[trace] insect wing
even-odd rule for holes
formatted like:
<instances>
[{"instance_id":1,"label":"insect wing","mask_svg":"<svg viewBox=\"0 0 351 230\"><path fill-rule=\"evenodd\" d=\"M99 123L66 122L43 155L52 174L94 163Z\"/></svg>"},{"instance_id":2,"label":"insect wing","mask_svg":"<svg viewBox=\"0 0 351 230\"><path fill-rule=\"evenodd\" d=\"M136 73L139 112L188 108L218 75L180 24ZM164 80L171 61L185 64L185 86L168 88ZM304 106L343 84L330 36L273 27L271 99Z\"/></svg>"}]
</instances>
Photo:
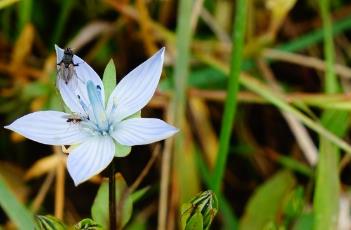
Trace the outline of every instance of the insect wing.
<instances>
[{"instance_id":1,"label":"insect wing","mask_svg":"<svg viewBox=\"0 0 351 230\"><path fill-rule=\"evenodd\" d=\"M56 83L56 87L58 88L64 84L73 92L75 92L78 86L78 77L76 73L74 65L70 65L66 68L63 62L62 64L58 65L58 69Z\"/></svg>"},{"instance_id":2,"label":"insect wing","mask_svg":"<svg viewBox=\"0 0 351 230\"><path fill-rule=\"evenodd\" d=\"M71 92L75 92L78 86L78 78L77 74L75 70L75 68L71 63L67 69L66 67L66 71L68 71L68 73L67 73L69 77L69 79L67 83L66 81L67 86L73 91Z\"/></svg>"}]
</instances>

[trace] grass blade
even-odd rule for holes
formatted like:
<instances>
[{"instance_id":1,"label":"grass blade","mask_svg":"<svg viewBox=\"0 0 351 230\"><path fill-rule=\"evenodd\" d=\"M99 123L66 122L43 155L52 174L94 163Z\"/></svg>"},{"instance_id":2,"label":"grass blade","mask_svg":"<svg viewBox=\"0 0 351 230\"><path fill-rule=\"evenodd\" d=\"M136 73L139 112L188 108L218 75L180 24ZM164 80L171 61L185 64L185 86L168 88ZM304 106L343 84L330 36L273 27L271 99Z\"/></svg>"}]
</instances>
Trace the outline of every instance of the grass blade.
<instances>
[{"instance_id":1,"label":"grass blade","mask_svg":"<svg viewBox=\"0 0 351 230\"><path fill-rule=\"evenodd\" d=\"M337 225L339 206L339 198L340 192L339 185L339 172L338 168L340 151L338 147L322 136L320 139L320 157L317 169L316 184L316 190L314 198L314 210L315 216L314 225L314 229L336 229ZM326 94L331 94L339 92L339 85L335 74L334 63L334 50L331 19L329 13L329 8L330 4L329 0L323 0L319 2L323 24L324 48L324 52L326 60L326 66L324 90ZM343 136L347 130L348 122L348 112L338 112L331 110L326 110L322 116L322 124L338 136Z\"/></svg>"},{"instance_id":2,"label":"grass blade","mask_svg":"<svg viewBox=\"0 0 351 230\"><path fill-rule=\"evenodd\" d=\"M306 115L291 105L286 101L282 95L272 92L270 88L260 81L247 74L242 73L240 77L240 84L248 89L253 92L259 95L266 100L281 110L293 114L297 118L305 125L319 134L323 136L338 146L349 154L351 154L351 146L346 142L328 130L323 126ZM202 61L210 65L224 73L228 74L229 70L224 64L214 60L208 57L199 57Z\"/></svg>"},{"instance_id":3,"label":"grass blade","mask_svg":"<svg viewBox=\"0 0 351 230\"><path fill-rule=\"evenodd\" d=\"M9 190L5 182L1 176L0 178L0 205L5 212L9 217L16 225L19 229L34 229L35 227L35 223L32 215L22 204L17 201L16 197L14 197L13 193Z\"/></svg>"},{"instance_id":4,"label":"grass blade","mask_svg":"<svg viewBox=\"0 0 351 230\"><path fill-rule=\"evenodd\" d=\"M216 162L213 176L213 180L212 185L213 189L217 194L220 189L221 182L223 178L229 147L230 137L232 132L232 128L236 111L237 103L237 94L239 87L239 79L241 68L242 58L244 43L246 22L247 8L247 1L243 0L236 1L236 6L235 21L233 29L232 42L232 47L231 67L229 77L228 87L226 100L225 104L224 115L222 121L220 136L219 148Z\"/></svg>"},{"instance_id":5,"label":"grass blade","mask_svg":"<svg viewBox=\"0 0 351 230\"><path fill-rule=\"evenodd\" d=\"M190 66L190 46L192 38L191 26L190 22L192 11L193 1L186 0L182 0L179 4L177 25L176 34L176 47L177 47L174 77L175 85L174 91L173 110L174 125L182 131L175 136L174 149L174 171L176 175L179 192L179 202L184 203L199 191L199 180L195 164L193 146L191 142L192 136L191 132L186 124L185 110L186 106L186 96L187 82Z\"/></svg>"},{"instance_id":6,"label":"grass blade","mask_svg":"<svg viewBox=\"0 0 351 230\"><path fill-rule=\"evenodd\" d=\"M26 24L31 21L32 5L33 4L32 0L24 0L19 2L19 8L18 15L19 13L18 28L18 33L20 34Z\"/></svg>"}]
</instances>

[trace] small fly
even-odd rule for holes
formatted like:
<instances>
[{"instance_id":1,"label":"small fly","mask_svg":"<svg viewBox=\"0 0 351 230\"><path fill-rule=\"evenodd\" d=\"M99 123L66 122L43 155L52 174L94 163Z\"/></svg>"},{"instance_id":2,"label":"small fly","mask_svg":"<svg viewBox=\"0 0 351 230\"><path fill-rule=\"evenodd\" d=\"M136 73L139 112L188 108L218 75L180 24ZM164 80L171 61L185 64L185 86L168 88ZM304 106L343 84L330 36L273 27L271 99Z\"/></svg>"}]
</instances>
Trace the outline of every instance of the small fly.
<instances>
[{"instance_id":1,"label":"small fly","mask_svg":"<svg viewBox=\"0 0 351 230\"><path fill-rule=\"evenodd\" d=\"M83 122L83 118L78 115L72 114L73 115L68 115L64 117L67 118L66 122L74 124L79 124L82 120Z\"/></svg>"},{"instance_id":2,"label":"small fly","mask_svg":"<svg viewBox=\"0 0 351 230\"><path fill-rule=\"evenodd\" d=\"M58 87L59 83L58 81L64 81L64 83L74 91L77 87L78 83L78 77L75 70L75 67L79 66L79 64L73 62L73 56L74 56L73 52L71 48L67 48L64 50L64 54L62 60L57 64L58 68L57 82L56 83Z\"/></svg>"},{"instance_id":3,"label":"small fly","mask_svg":"<svg viewBox=\"0 0 351 230\"><path fill-rule=\"evenodd\" d=\"M67 122L75 124L79 123L83 120L80 118L69 118L65 121Z\"/></svg>"}]
</instances>

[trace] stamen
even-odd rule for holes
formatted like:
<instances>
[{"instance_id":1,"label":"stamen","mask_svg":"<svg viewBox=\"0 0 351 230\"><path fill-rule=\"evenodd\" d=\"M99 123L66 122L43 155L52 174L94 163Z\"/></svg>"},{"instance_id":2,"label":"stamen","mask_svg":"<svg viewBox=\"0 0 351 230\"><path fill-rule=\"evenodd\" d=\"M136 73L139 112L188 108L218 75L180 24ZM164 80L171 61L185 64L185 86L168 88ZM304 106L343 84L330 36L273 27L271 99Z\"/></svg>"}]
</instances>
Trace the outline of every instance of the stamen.
<instances>
[{"instance_id":1,"label":"stamen","mask_svg":"<svg viewBox=\"0 0 351 230\"><path fill-rule=\"evenodd\" d=\"M94 85L92 81L88 81L87 84L87 90L89 99L96 121L98 127L101 131L105 131L108 130L109 125L102 100L101 93L99 92L99 88Z\"/></svg>"},{"instance_id":2,"label":"stamen","mask_svg":"<svg viewBox=\"0 0 351 230\"><path fill-rule=\"evenodd\" d=\"M102 96L101 91L101 86L100 85L96 85L96 87L98 94L99 97L98 97L100 101L101 104L103 104Z\"/></svg>"},{"instance_id":3,"label":"stamen","mask_svg":"<svg viewBox=\"0 0 351 230\"><path fill-rule=\"evenodd\" d=\"M80 95L77 95L77 97L81 106L82 106L82 108L86 114L86 115L88 118L89 120L89 114L88 116L89 112L88 114L88 108L81 98Z\"/></svg>"}]
</instances>

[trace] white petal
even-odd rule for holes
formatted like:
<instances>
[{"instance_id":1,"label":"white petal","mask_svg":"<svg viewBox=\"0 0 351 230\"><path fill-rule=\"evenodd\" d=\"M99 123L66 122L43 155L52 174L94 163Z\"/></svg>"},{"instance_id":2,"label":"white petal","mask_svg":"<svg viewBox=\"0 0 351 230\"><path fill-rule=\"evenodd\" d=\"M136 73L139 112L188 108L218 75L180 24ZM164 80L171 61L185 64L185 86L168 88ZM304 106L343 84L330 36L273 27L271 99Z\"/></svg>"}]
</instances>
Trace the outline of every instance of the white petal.
<instances>
[{"instance_id":1,"label":"white petal","mask_svg":"<svg viewBox=\"0 0 351 230\"><path fill-rule=\"evenodd\" d=\"M79 65L74 68L78 77L78 80L79 84L78 84L80 92L84 93L83 94L82 96L87 98L87 90L85 84L90 80L92 81L95 86L99 86L101 89L101 97L104 105L105 103L104 87L101 79L99 76L86 62L76 55L74 55L73 58L73 62Z\"/></svg>"},{"instance_id":2,"label":"white petal","mask_svg":"<svg viewBox=\"0 0 351 230\"><path fill-rule=\"evenodd\" d=\"M96 175L106 168L112 160L114 156L115 150L115 145L113 139L109 136L96 136L91 138L77 147L69 154L67 162L67 166L69 173L73 179L76 186L92 177L92 176Z\"/></svg>"},{"instance_id":3,"label":"white petal","mask_svg":"<svg viewBox=\"0 0 351 230\"><path fill-rule=\"evenodd\" d=\"M104 92L104 87L102 82L100 78L96 72L82 59L76 55L74 55L73 58L73 63L79 65L74 67L78 80L77 89L73 92L75 95L78 94L83 98L87 98L86 81L91 80L96 86L98 85L101 89L102 99L103 101L105 97ZM64 55L64 50L59 47L55 45L56 54L57 58L57 63L60 63ZM60 87L59 90L61 91Z\"/></svg>"},{"instance_id":4,"label":"white petal","mask_svg":"<svg viewBox=\"0 0 351 230\"><path fill-rule=\"evenodd\" d=\"M77 144L82 142L89 137L89 134L83 130L81 128L80 124L74 124L66 121L70 115L66 113L54 111L41 111L28 114L16 120L12 124L4 127L16 132L26 137L27 138L40 143L51 145L68 145Z\"/></svg>"},{"instance_id":5,"label":"white petal","mask_svg":"<svg viewBox=\"0 0 351 230\"><path fill-rule=\"evenodd\" d=\"M123 121L116 125L115 131L112 134L113 138L120 144L128 146L149 144L155 142L165 139L175 134L179 130L174 127L159 119L151 118L134 118L128 119Z\"/></svg>"},{"instance_id":6,"label":"white petal","mask_svg":"<svg viewBox=\"0 0 351 230\"><path fill-rule=\"evenodd\" d=\"M55 44L55 47L57 59L56 63L58 63L56 64L60 63L64 55L64 50L60 48L60 47Z\"/></svg>"},{"instance_id":7,"label":"white petal","mask_svg":"<svg viewBox=\"0 0 351 230\"><path fill-rule=\"evenodd\" d=\"M165 48L162 48L155 54L150 58L140 65L133 70L126 76L120 81L112 93L108 101L107 108L107 113L116 120L121 120L139 111L149 102L153 95L156 89L161 75L163 62L164 58L164 52ZM113 114L110 114L112 109L113 105L117 107L113 109Z\"/></svg>"},{"instance_id":8,"label":"white petal","mask_svg":"<svg viewBox=\"0 0 351 230\"><path fill-rule=\"evenodd\" d=\"M85 112L79 102L77 94L75 94L69 86L70 85L65 84L65 82L61 80L57 80L56 83L62 98L64 102L71 111L78 114L85 115Z\"/></svg>"}]
</instances>

